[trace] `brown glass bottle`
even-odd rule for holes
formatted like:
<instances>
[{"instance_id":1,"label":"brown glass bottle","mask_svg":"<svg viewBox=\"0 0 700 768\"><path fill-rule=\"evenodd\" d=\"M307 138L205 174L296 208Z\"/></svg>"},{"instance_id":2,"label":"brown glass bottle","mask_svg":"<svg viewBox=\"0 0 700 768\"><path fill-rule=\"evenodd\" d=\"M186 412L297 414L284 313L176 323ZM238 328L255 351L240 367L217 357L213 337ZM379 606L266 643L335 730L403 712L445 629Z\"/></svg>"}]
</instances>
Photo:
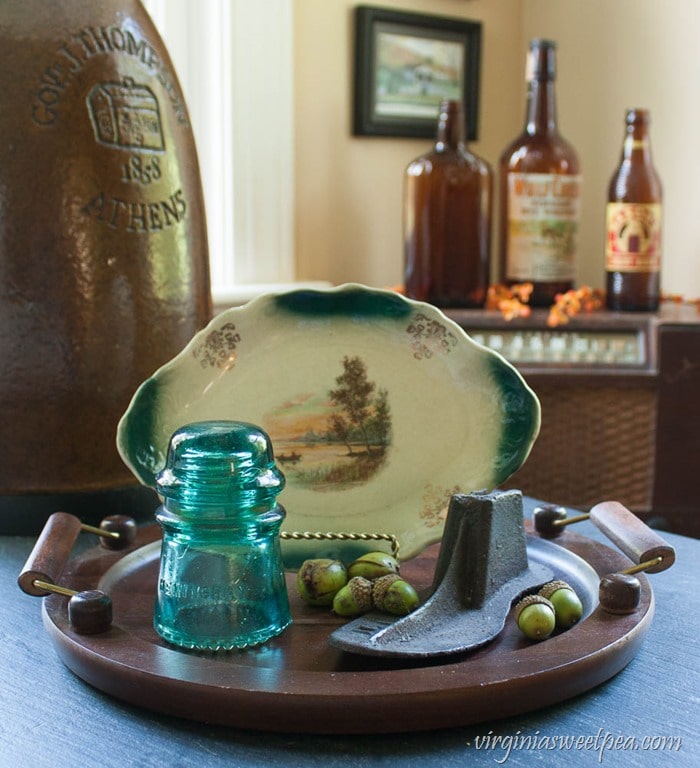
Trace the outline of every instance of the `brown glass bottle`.
<instances>
[{"instance_id":1,"label":"brown glass bottle","mask_svg":"<svg viewBox=\"0 0 700 768\"><path fill-rule=\"evenodd\" d=\"M610 182L606 210L606 245L607 307L612 310L641 311L654 311L658 308L660 299L661 226L662 216L662 185L652 162L648 129L650 120L649 111L642 109L629 109L626 115L626 132L623 144L621 161Z\"/></svg>"},{"instance_id":2,"label":"brown glass bottle","mask_svg":"<svg viewBox=\"0 0 700 768\"><path fill-rule=\"evenodd\" d=\"M405 290L409 297L443 307L480 307L484 305L490 277L490 246L493 187L493 171L486 162L469 151L466 146L464 113L460 101L444 100L440 107L436 142L431 151L415 159L408 167L405 174L404 199Z\"/></svg>"},{"instance_id":3,"label":"brown glass bottle","mask_svg":"<svg viewBox=\"0 0 700 768\"><path fill-rule=\"evenodd\" d=\"M551 305L557 294L570 289L574 283L580 212L581 181L579 161L574 148L558 133L555 97L555 42L537 39L530 42L526 71L528 93L524 131L504 150L500 160L500 280L509 284L524 282L534 283L530 303L535 306Z\"/></svg>"}]
</instances>

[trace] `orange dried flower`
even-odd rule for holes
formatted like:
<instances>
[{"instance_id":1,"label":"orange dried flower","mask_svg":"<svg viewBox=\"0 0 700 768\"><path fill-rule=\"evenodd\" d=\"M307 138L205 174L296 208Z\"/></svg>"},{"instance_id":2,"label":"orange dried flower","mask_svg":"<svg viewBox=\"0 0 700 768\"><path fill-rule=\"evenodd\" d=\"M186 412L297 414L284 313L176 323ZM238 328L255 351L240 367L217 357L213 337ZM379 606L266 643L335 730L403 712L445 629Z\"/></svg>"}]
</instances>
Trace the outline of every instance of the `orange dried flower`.
<instances>
[{"instance_id":1,"label":"orange dried flower","mask_svg":"<svg viewBox=\"0 0 700 768\"><path fill-rule=\"evenodd\" d=\"M526 283L514 284L510 289L515 296L523 303L528 303L534 287L532 283L528 282Z\"/></svg>"},{"instance_id":2,"label":"orange dried flower","mask_svg":"<svg viewBox=\"0 0 700 768\"><path fill-rule=\"evenodd\" d=\"M681 304L685 303L684 297L680 294L663 294L661 297L661 301L670 302L676 304ZM688 302L691 303L698 303L696 302Z\"/></svg>"},{"instance_id":3,"label":"orange dried flower","mask_svg":"<svg viewBox=\"0 0 700 768\"><path fill-rule=\"evenodd\" d=\"M605 295L603 291L597 289L593 289L588 286L584 286L579 289L572 289L556 296L555 302L550 309L547 321L548 327L555 327L559 325L568 323L570 318L582 312L590 312L598 310L603 307Z\"/></svg>"},{"instance_id":4,"label":"orange dried flower","mask_svg":"<svg viewBox=\"0 0 700 768\"><path fill-rule=\"evenodd\" d=\"M697 311L700 312L700 299L694 299L688 300L684 298L682 294L667 294L665 293L661 295L661 302L668 302L680 305L681 304L688 304L692 306L695 306Z\"/></svg>"},{"instance_id":5,"label":"orange dried flower","mask_svg":"<svg viewBox=\"0 0 700 768\"><path fill-rule=\"evenodd\" d=\"M533 287L531 283L513 285L510 287L500 284L491 285L487 292L486 308L492 310L500 311L504 318L509 321L519 317L526 317L530 315L531 309L527 304Z\"/></svg>"}]
</instances>

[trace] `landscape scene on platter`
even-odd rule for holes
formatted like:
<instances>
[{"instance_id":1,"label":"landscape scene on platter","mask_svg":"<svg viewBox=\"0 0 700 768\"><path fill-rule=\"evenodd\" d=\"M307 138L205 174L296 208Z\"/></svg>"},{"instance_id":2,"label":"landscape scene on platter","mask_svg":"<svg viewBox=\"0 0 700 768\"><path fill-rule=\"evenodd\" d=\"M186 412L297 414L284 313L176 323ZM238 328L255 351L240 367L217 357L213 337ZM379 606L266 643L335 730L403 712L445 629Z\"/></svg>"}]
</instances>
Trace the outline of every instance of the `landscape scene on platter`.
<instances>
[{"instance_id":1,"label":"landscape scene on platter","mask_svg":"<svg viewBox=\"0 0 700 768\"><path fill-rule=\"evenodd\" d=\"M391 415L387 390L379 387L368 376L367 366L361 358L345 356L340 363L334 386L323 392L303 393L289 399L264 418L264 425L273 442L276 460L289 482L315 490L337 490L365 483L384 465L391 442Z\"/></svg>"}]
</instances>

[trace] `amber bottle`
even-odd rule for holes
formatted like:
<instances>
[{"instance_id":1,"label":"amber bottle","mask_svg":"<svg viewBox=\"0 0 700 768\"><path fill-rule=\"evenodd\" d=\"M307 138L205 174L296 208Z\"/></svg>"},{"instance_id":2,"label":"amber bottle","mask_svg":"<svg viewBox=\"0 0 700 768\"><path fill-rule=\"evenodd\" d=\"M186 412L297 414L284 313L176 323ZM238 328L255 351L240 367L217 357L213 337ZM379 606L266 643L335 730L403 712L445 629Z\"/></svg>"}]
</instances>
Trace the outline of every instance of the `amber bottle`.
<instances>
[{"instance_id":1,"label":"amber bottle","mask_svg":"<svg viewBox=\"0 0 700 768\"><path fill-rule=\"evenodd\" d=\"M443 307L480 307L484 304L490 277L490 246L493 182L493 172L486 162L469 151L466 144L464 112L460 101L444 100L440 107L436 142L431 151L415 159L405 172L404 198L405 287L407 296Z\"/></svg>"},{"instance_id":2,"label":"amber bottle","mask_svg":"<svg viewBox=\"0 0 700 768\"><path fill-rule=\"evenodd\" d=\"M650 120L649 111L642 109L629 109L626 115L626 132L623 144L621 161L610 182L606 210L606 249L607 307L612 310L654 311L658 308L660 299L661 226L662 218L662 186L652 161L648 129Z\"/></svg>"},{"instance_id":3,"label":"amber bottle","mask_svg":"<svg viewBox=\"0 0 700 768\"><path fill-rule=\"evenodd\" d=\"M555 42L537 39L531 41L527 59L526 73L528 92L524 131L504 151L500 160L500 264L501 280L507 283L532 282L533 288L530 303L536 307L551 304L557 295L571 288L574 284L580 216L581 180L577 151L558 133L555 97Z\"/></svg>"}]
</instances>

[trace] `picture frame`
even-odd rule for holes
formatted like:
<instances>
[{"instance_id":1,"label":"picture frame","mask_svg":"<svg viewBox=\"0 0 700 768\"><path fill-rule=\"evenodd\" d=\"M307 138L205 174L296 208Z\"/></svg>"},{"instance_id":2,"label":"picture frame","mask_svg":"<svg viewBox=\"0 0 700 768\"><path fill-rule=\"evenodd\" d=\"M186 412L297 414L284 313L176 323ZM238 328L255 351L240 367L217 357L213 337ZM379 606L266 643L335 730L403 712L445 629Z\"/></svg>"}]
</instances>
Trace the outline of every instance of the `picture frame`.
<instances>
[{"instance_id":1,"label":"picture frame","mask_svg":"<svg viewBox=\"0 0 700 768\"><path fill-rule=\"evenodd\" d=\"M412 13L377 7L360 5L355 8L355 41L353 135L433 138L436 132L439 104L444 97L462 101L465 112L467 139L474 142L478 136L479 84L481 44L481 23L460 18Z\"/></svg>"}]
</instances>

